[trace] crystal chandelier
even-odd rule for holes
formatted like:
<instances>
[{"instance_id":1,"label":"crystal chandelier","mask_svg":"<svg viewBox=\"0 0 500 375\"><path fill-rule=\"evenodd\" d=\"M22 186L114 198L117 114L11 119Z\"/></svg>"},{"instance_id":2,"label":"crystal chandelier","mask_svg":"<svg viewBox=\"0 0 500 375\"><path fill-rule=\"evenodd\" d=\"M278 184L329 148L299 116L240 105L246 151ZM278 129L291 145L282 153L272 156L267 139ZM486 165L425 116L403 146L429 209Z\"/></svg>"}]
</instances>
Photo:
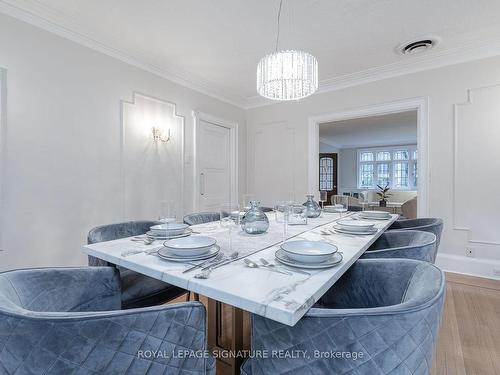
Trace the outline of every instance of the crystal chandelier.
<instances>
[{"instance_id":1,"label":"crystal chandelier","mask_svg":"<svg viewBox=\"0 0 500 375\"><path fill-rule=\"evenodd\" d=\"M318 64L316 58L310 54L306 52L298 50L288 50L278 51L279 35L279 28L282 4L283 0L280 0L280 4L278 12L278 28L275 52L267 55L261 59L257 67L257 90L260 95L268 99L281 100L297 100L312 95L318 88Z\"/></svg>"}]
</instances>

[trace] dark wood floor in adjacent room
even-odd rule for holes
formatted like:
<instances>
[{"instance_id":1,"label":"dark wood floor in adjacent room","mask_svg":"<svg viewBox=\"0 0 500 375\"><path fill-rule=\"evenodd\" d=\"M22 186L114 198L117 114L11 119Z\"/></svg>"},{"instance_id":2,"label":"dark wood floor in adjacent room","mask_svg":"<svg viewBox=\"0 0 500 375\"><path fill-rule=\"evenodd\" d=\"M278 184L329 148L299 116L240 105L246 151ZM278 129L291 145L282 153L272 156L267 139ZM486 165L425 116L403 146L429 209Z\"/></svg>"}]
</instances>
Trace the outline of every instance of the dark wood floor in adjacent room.
<instances>
[{"instance_id":1,"label":"dark wood floor in adjacent room","mask_svg":"<svg viewBox=\"0 0 500 375\"><path fill-rule=\"evenodd\" d=\"M433 368L430 375L500 375L500 281L455 274L447 273L446 297L443 318ZM249 314L245 314L245 346L249 347L250 326ZM219 362L217 368L217 375L225 375L230 373L230 368ZM224 329L221 341L228 340L231 333ZM201 301L206 305L207 301L205 297L201 296ZM229 308L224 313L229 321ZM223 324L224 327L230 327L230 324ZM183 300L182 296L179 301Z\"/></svg>"}]
</instances>

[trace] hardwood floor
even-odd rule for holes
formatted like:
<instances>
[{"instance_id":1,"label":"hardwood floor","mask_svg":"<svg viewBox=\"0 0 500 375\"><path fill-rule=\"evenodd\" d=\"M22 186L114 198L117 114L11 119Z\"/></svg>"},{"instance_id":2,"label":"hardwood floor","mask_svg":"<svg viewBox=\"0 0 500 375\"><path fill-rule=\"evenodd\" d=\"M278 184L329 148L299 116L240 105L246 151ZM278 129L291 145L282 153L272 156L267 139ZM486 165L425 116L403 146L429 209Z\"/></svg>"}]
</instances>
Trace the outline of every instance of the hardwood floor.
<instances>
[{"instance_id":1,"label":"hardwood floor","mask_svg":"<svg viewBox=\"0 0 500 375\"><path fill-rule=\"evenodd\" d=\"M442 323L437 348L432 375L500 375L500 281L498 281L448 273L445 305Z\"/></svg>"},{"instance_id":2,"label":"hardwood floor","mask_svg":"<svg viewBox=\"0 0 500 375\"><path fill-rule=\"evenodd\" d=\"M485 279L462 275L447 273L446 297L443 316L434 363L431 375L500 375L500 281ZM244 347L249 348L250 326L249 314L244 314ZM225 364L217 363L217 375L223 375L229 374L230 370ZM227 341L230 334L229 330L224 330L221 342ZM223 312L224 319L229 320L229 309ZM200 300L206 305L207 299L200 295ZM230 328L230 323L223 326Z\"/></svg>"}]
</instances>

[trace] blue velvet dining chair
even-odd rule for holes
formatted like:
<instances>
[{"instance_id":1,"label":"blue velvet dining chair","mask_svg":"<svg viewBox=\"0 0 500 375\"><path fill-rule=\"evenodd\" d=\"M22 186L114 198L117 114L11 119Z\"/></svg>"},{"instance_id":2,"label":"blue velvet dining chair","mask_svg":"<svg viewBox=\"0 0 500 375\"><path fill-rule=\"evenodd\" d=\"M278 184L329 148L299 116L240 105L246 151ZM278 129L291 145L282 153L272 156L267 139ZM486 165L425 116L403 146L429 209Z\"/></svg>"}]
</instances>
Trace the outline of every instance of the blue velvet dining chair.
<instances>
[{"instance_id":1,"label":"blue velvet dining chair","mask_svg":"<svg viewBox=\"0 0 500 375\"><path fill-rule=\"evenodd\" d=\"M442 313L445 285L444 273L431 263L406 259L367 259L357 261L307 313L295 326L291 327L257 315L252 315L252 329L251 344L253 353L268 353L267 358L251 357L242 366L242 374L247 375L285 374L290 375L312 374L387 375L428 374L431 367ZM294 359L284 357L285 353L297 355ZM282 353L281 357L271 353Z\"/></svg>"},{"instance_id":2,"label":"blue velvet dining chair","mask_svg":"<svg viewBox=\"0 0 500 375\"><path fill-rule=\"evenodd\" d=\"M372 244L362 256L362 258L403 258L420 260L434 263L436 256L436 237L434 233L414 230L404 230L399 231L386 231Z\"/></svg>"},{"instance_id":3,"label":"blue velvet dining chair","mask_svg":"<svg viewBox=\"0 0 500 375\"><path fill-rule=\"evenodd\" d=\"M205 310L202 304L195 302L158 306L139 309L121 310L120 276L114 267L79 267L67 268L26 269L0 273L0 373L8 375L35 374L65 375L70 374L187 374L195 375L215 374L213 357L208 356L184 359L174 354L193 353L204 353L206 349Z\"/></svg>"},{"instance_id":4,"label":"blue velvet dining chair","mask_svg":"<svg viewBox=\"0 0 500 375\"><path fill-rule=\"evenodd\" d=\"M120 272L122 296L122 308L126 309L152 306L164 303L185 294L189 298L188 291L169 284L164 282L130 270L120 266L116 266ZM92 244L101 242L114 240L143 234L149 231L150 227L159 223L154 221L130 221L126 222L99 226L92 229L88 234L88 244ZM88 258L90 266L112 266L112 264L97 258L90 256Z\"/></svg>"},{"instance_id":5,"label":"blue velvet dining chair","mask_svg":"<svg viewBox=\"0 0 500 375\"><path fill-rule=\"evenodd\" d=\"M430 232L436 235L436 248L438 251L443 227L443 220L439 218L419 218L415 219L403 219L395 221L389 228L388 230L392 231L399 230L418 230L423 231Z\"/></svg>"},{"instance_id":6,"label":"blue velvet dining chair","mask_svg":"<svg viewBox=\"0 0 500 375\"><path fill-rule=\"evenodd\" d=\"M200 212L198 213L192 213L185 216L184 216L183 220L185 224L192 225L203 224L205 223L219 221L220 219L220 213L216 212Z\"/></svg>"}]
</instances>

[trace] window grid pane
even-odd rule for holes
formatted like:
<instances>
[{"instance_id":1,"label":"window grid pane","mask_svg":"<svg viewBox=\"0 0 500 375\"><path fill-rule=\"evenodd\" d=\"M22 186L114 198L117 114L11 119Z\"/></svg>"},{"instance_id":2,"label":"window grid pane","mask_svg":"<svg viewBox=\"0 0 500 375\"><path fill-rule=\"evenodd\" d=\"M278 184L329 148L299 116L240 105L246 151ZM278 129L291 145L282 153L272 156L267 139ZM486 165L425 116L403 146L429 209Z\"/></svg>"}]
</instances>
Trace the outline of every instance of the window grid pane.
<instances>
[{"instance_id":1,"label":"window grid pane","mask_svg":"<svg viewBox=\"0 0 500 375\"><path fill-rule=\"evenodd\" d=\"M372 161L374 160L374 156L372 152L364 152L360 154L360 160L361 162Z\"/></svg>"},{"instance_id":2,"label":"window grid pane","mask_svg":"<svg viewBox=\"0 0 500 375\"><path fill-rule=\"evenodd\" d=\"M409 154L408 150L399 150L394 152L394 160L408 160L409 158Z\"/></svg>"},{"instance_id":3,"label":"window grid pane","mask_svg":"<svg viewBox=\"0 0 500 375\"><path fill-rule=\"evenodd\" d=\"M416 161L413 165L413 186L416 187L417 187L418 183L418 170L417 163Z\"/></svg>"},{"instance_id":4,"label":"window grid pane","mask_svg":"<svg viewBox=\"0 0 500 375\"><path fill-rule=\"evenodd\" d=\"M405 188L409 187L409 167L408 162L400 162L398 163L394 163L393 168L394 168L393 175L393 187L396 188Z\"/></svg>"},{"instance_id":5,"label":"window grid pane","mask_svg":"<svg viewBox=\"0 0 500 375\"><path fill-rule=\"evenodd\" d=\"M333 158L320 158L320 190L325 191L333 191Z\"/></svg>"},{"instance_id":6,"label":"window grid pane","mask_svg":"<svg viewBox=\"0 0 500 375\"><path fill-rule=\"evenodd\" d=\"M381 186L385 186L390 184L390 174L389 169L390 165L387 163L379 163L377 166L377 184Z\"/></svg>"},{"instance_id":7,"label":"window grid pane","mask_svg":"<svg viewBox=\"0 0 500 375\"><path fill-rule=\"evenodd\" d=\"M360 165L360 187L363 188L368 188L373 187L374 173L374 165L369 163L365 163Z\"/></svg>"},{"instance_id":8,"label":"window grid pane","mask_svg":"<svg viewBox=\"0 0 500 375\"><path fill-rule=\"evenodd\" d=\"M382 152L377 152L376 159L378 161L387 161L391 160L391 153L387 151L380 151Z\"/></svg>"}]
</instances>

